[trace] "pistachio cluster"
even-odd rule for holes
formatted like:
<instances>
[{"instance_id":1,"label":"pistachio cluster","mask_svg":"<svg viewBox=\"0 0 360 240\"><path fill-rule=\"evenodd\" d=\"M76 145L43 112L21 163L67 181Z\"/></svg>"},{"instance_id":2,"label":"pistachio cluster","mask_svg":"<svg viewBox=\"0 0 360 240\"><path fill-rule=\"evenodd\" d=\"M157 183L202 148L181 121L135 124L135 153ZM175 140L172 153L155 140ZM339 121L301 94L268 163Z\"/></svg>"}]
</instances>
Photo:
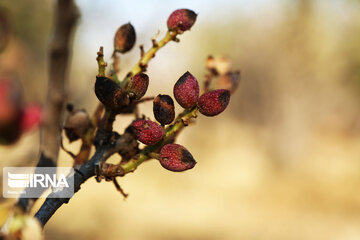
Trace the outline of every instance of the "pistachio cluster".
<instances>
[{"instance_id":1,"label":"pistachio cluster","mask_svg":"<svg viewBox=\"0 0 360 240\"><path fill-rule=\"evenodd\" d=\"M113 182L117 190L125 197L128 197L117 181L117 177L122 177L135 170L141 164L150 159L157 159L164 169L175 172L182 172L194 168L196 161L188 149L176 143L177 137L182 130L194 121L198 112L207 117L217 116L225 110L229 103L231 94L236 90L240 79L240 73L236 71L231 71L230 64L227 58L209 57L206 63L207 72L202 89L196 77L188 71L178 78L168 80L174 82L172 96L165 94L160 94L155 97L145 97L151 79L146 73L150 61L160 49L170 42L179 42L178 36L192 28L198 15L193 11L188 9L178 9L172 13L167 20L168 29L165 36L159 41L154 36L152 40L152 46L146 53L140 45L141 55L140 59L121 81L119 77L120 69L120 56L130 51L134 47L136 40L135 28L129 23L123 25L118 28L114 37L114 47L111 57L112 64L108 66L104 59L104 52L102 46L97 54L98 72L95 79L94 90L96 96L100 102L91 116L83 109L77 109L68 103L66 117L63 125L64 135L70 143L81 140L81 146L78 153L74 154L64 148L63 144L58 144L59 132L57 128L47 129L48 135L53 135L56 141L51 141L44 149L54 146L53 156L57 155L60 145L67 153L73 157L75 171L67 176L74 179L74 192L79 191L82 183L94 176L99 183L102 179ZM23 101L21 89L16 81L10 81L0 78L0 144L12 144L26 131L39 124L41 117L41 108L37 106L26 106ZM61 205L68 202L68 198L59 197L58 193L67 189L55 189L48 197L34 216L39 220L43 226ZM52 105L57 111L46 111L47 118L54 121L45 122L44 127L57 124L50 124L62 120L62 106L57 99ZM113 129L116 117L125 114L132 114L136 117L121 133ZM154 119L139 114L138 104L153 99L153 109ZM38 167L50 163L54 165L53 159L42 152ZM114 154L119 154L121 159L117 165L105 161ZM18 204L22 211L28 210L30 202L21 198ZM58 1L63 4L69 4L68 9L76 8L71 1ZM182 109L176 117L175 100ZM0 37L0 52L4 43L4 38ZM6 27L0 15L0 26ZM56 16L66 16L57 12ZM61 55L51 54L55 58ZM51 96L59 96L55 94L47 94ZM57 24L62 25L60 19ZM54 87L56 91L62 89Z\"/></svg>"},{"instance_id":2,"label":"pistachio cluster","mask_svg":"<svg viewBox=\"0 0 360 240\"><path fill-rule=\"evenodd\" d=\"M160 94L155 97L145 97L151 79L146 73L150 61L160 49L170 42L179 42L178 36L191 29L196 21L197 14L190 9L178 9L171 14L167 21L168 30L163 39L157 41L156 37L152 37L152 46L146 53L140 45L141 58L122 80L119 79L120 65L120 56L128 52L134 47L136 40L136 33L134 27L129 23L120 26L115 33L112 56L112 64L108 67L104 59L103 46L97 54L98 72L95 80L94 91L96 96L100 102L91 116L83 109L75 109L72 104L67 106L67 115L63 126L64 134L70 143L81 140L81 146L78 153L74 154L66 149L60 144L64 151L73 157L75 172L69 174L68 178L74 178L74 191L80 190L80 185L88 179L94 176L99 183L102 179L113 182L117 190L125 197L128 197L117 181L117 177L122 177L135 170L141 164L150 159L157 159L164 169L174 172L182 172L194 168L196 161L188 149L181 145L175 143L178 135L183 129L194 121L198 112L207 117L217 116L227 108L231 95L237 87L240 79L240 73L231 71L230 64L227 58L209 57L206 63L207 72L201 89L196 77L188 71L177 79L168 79L174 82L172 96L165 94ZM0 143L11 143L17 140L22 133L40 122L40 108L31 106L24 106L19 88L15 83L0 79ZM44 225L61 205L68 202L69 198L59 198L58 190L51 193L34 216ZM113 130L116 117L125 114L134 114L135 118L121 133ZM153 120L139 113L138 104L153 99ZM114 154L119 154L121 159L117 165L105 161ZM53 118L57 120L61 118L62 106L56 101L54 105L59 105L58 116ZM18 201L23 210L28 208L29 201ZM175 101L181 106L182 110L176 117ZM46 161L51 159L42 154L39 161ZM51 133L56 136L57 131ZM90 152L95 152L91 157Z\"/></svg>"},{"instance_id":3,"label":"pistachio cluster","mask_svg":"<svg viewBox=\"0 0 360 240\"><path fill-rule=\"evenodd\" d=\"M216 116L225 110L230 100L230 91L225 89L219 89L204 93L199 98L199 84L197 80L190 72L186 72L175 82L173 90L174 96L179 105L186 111L197 110L205 116ZM165 134L162 126L173 123L175 116L174 100L168 95L163 95L159 94L153 101L153 111L155 119L161 124L159 124L150 120L137 120L132 123L136 133L137 139L141 142L147 145L153 145L163 141ZM158 158L162 166L166 169L177 172L187 170L193 168L196 162L193 157L187 149L180 145L171 143L163 146L160 151Z\"/></svg>"},{"instance_id":4,"label":"pistachio cluster","mask_svg":"<svg viewBox=\"0 0 360 240\"><path fill-rule=\"evenodd\" d=\"M185 171L194 167L196 163L195 159L185 147L175 143L177 136L182 129L192 122L198 112L208 117L216 116L224 111L230 102L230 91L228 87L213 89L209 89L205 83L202 93L197 78L188 71L174 81L173 96L161 93L154 98L145 97L151 78L145 73L148 63L159 49L169 42L174 41L179 42L177 36L191 29L195 22L197 17L196 13L187 9L178 9L171 14L167 21L168 31L165 37L159 42L154 38L152 39L153 47L145 53L141 46L141 59L122 81L118 80L117 64L119 55L130 51L135 44L136 36L134 27L129 23L119 27L115 35L113 57L114 63L109 75L105 72L107 65L103 59L103 48L98 53L99 72L96 77L95 86L95 93L105 110L98 115L99 120L97 126L90 122L89 118L82 110L72 111L65 125L66 134L70 141L78 139L89 132L88 128L96 127L106 131L112 131L112 124L115 120L115 116L121 114L134 113L136 117L125 132L132 135L135 140L147 146L141 149L138 144L133 144L132 155L121 153L122 161L115 168L110 164L102 165L102 173L105 179L109 179L111 169L121 169L121 173L132 171L142 162L151 158L158 159L162 167L170 171L179 172ZM207 69L217 75L229 74L227 63L217 61L209 58L206 65ZM153 120L143 115L138 114L138 104L149 99L153 99ZM182 110L176 118L175 105L173 97L180 106ZM83 124L74 124L72 120L82 118ZM232 86L234 90L237 86Z\"/></svg>"}]
</instances>

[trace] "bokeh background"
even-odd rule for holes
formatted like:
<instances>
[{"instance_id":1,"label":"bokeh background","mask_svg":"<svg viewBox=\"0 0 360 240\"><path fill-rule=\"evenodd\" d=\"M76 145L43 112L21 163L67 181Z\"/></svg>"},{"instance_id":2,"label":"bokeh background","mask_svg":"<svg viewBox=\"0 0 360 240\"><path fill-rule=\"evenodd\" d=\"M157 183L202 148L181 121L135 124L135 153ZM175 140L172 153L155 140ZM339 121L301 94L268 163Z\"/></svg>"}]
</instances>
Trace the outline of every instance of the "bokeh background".
<instances>
[{"instance_id":1,"label":"bokeh background","mask_svg":"<svg viewBox=\"0 0 360 240\"><path fill-rule=\"evenodd\" d=\"M151 46L150 38L160 29L160 36L166 32L166 21L169 14L177 8L189 8L200 14L192 30L180 36L180 43L171 43L159 52L151 62L148 73L151 80L147 95L172 94L173 83L186 71L190 71L202 82L205 74L205 61L208 55L226 55L232 60L233 69L240 69L242 73L241 83L227 110L216 118L198 117L197 123L184 131L178 141L189 149L199 162L193 170L182 173L174 173L164 170L156 160L145 163L134 172L119 180L122 186L130 195L125 201L109 182L96 183L94 178L85 183L79 193L56 213L45 228L45 238L50 239L200 239L268 239L272 240L291 239L332 239L341 240L360 239L360 0L244 0L124 1L108 0L96 1L76 0L82 15L74 39L69 88L69 101L92 112L97 102L93 89L97 67L95 59L99 45L104 46L106 59L110 60L114 32L119 26L130 21L137 31L137 45L144 44L146 50ZM44 101L47 73L47 44L51 31L54 1L37 0L27 1L14 0L0 2L10 15L12 35L9 44L0 57L0 73L15 72L24 86L26 101ZM38 153L38 131L33 131L12 147L0 147L0 166L35 166ZM135 48L120 60L124 75L139 58L139 50ZM131 121L131 116L119 118L115 128L119 131ZM70 166L72 162L65 152L60 153L60 166ZM152 103L141 106L142 112L152 117ZM80 143L65 144L75 152Z\"/></svg>"}]
</instances>

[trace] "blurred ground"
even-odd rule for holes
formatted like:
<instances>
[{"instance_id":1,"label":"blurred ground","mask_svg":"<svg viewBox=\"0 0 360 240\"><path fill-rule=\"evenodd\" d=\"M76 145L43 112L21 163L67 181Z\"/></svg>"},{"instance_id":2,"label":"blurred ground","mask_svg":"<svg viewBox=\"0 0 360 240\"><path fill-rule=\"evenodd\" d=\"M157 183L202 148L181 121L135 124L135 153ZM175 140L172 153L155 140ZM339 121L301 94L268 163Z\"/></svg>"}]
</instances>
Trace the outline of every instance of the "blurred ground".
<instances>
[{"instance_id":1,"label":"blurred ground","mask_svg":"<svg viewBox=\"0 0 360 240\"><path fill-rule=\"evenodd\" d=\"M99 45L103 45L108 58L112 49L112 36L119 25L131 21L138 33L137 44L145 43L145 49L151 45L149 40L159 28L163 34L166 28L165 21L171 10L185 6L200 13L193 30L180 36L180 44L171 43L150 63L149 74L151 80L148 95L172 94L172 85L187 69L200 79L204 76L204 62L208 54L226 54L233 60L233 68L242 70L242 82L225 113L215 118L199 117L197 123L185 131L178 141L189 149L199 162L193 170L183 173L172 173L162 169L156 161L145 163L136 172L119 180L123 187L131 195L125 202L109 182L98 184L92 179L84 184L81 191L65 206L58 211L45 228L45 236L49 239L272 239L332 239L341 240L360 239L360 194L357 190L360 184L360 44L360 1L310 1L231 1L224 3L213 1L185 1L180 5L178 1L148 3L144 1L122 5L116 1L103 1L90 4L83 0L78 2L83 16L75 37L69 99L78 106L93 110L97 101L92 91L96 72L95 55ZM46 43L51 27L52 4L38 0L29 3L23 1L5 2L0 4L10 9L14 22L14 35L7 49L0 56L0 72L15 71L24 85L28 100L43 100L46 77ZM36 164L38 133L33 132L12 148L0 148L1 166ZM129 69L138 58L140 52L136 49L121 60L123 69ZM118 121L116 129L120 130L132 118L126 117ZM62 151L60 165L71 165L69 158ZM152 116L150 102L141 107L148 116ZM74 150L80 146L76 143L70 147ZM29 8L33 11L40 14L29 14Z\"/></svg>"}]
</instances>

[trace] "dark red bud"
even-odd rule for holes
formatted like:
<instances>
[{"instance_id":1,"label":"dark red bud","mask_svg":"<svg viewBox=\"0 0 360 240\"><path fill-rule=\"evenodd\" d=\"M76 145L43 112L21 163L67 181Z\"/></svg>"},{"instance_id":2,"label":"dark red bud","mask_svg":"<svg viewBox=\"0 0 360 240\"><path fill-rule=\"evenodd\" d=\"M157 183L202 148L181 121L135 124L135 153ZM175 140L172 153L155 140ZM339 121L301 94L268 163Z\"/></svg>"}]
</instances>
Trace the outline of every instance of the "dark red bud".
<instances>
[{"instance_id":1,"label":"dark red bud","mask_svg":"<svg viewBox=\"0 0 360 240\"><path fill-rule=\"evenodd\" d=\"M154 99L153 104L153 110L155 118L157 121L164 125L169 124L174 120L175 116L175 112L174 103L171 97L167 95L159 95Z\"/></svg>"},{"instance_id":2,"label":"dark red bud","mask_svg":"<svg viewBox=\"0 0 360 240\"><path fill-rule=\"evenodd\" d=\"M65 133L70 142L74 141L80 138L84 135L91 125L91 122L89 116L85 110L76 110L71 112L70 112L65 122L64 127Z\"/></svg>"},{"instance_id":3,"label":"dark red bud","mask_svg":"<svg viewBox=\"0 0 360 240\"><path fill-rule=\"evenodd\" d=\"M151 145L155 144L160 141L163 137L164 135L164 131L162 127L158 124L155 122L148 120L137 120L132 123L132 126L135 130L137 137L138 140L143 143L147 145Z\"/></svg>"},{"instance_id":4,"label":"dark red bud","mask_svg":"<svg viewBox=\"0 0 360 240\"><path fill-rule=\"evenodd\" d=\"M203 115L208 116L214 116L219 114L225 110L230 100L230 92L227 90L223 89L220 89L212 91L206 93L201 96L200 97L198 103L199 110Z\"/></svg>"},{"instance_id":5,"label":"dark red bud","mask_svg":"<svg viewBox=\"0 0 360 240\"><path fill-rule=\"evenodd\" d=\"M149 84L149 76L144 73L137 73L130 81L128 87L128 93L132 96L137 100L138 100L145 95L146 92Z\"/></svg>"},{"instance_id":6,"label":"dark red bud","mask_svg":"<svg viewBox=\"0 0 360 240\"><path fill-rule=\"evenodd\" d=\"M124 53L129 51L134 45L136 40L136 35L134 27L129 23L121 26L117 31L115 35L114 42L114 48L116 52Z\"/></svg>"},{"instance_id":7,"label":"dark red bud","mask_svg":"<svg viewBox=\"0 0 360 240\"><path fill-rule=\"evenodd\" d=\"M168 170L176 172L180 172L191 169L195 166L196 162L190 152L184 147L178 144L167 144L161 149L160 154L160 162L163 167Z\"/></svg>"},{"instance_id":8,"label":"dark red bud","mask_svg":"<svg viewBox=\"0 0 360 240\"><path fill-rule=\"evenodd\" d=\"M187 9L179 9L172 12L167 21L167 23L168 29L173 30L180 29L181 31L185 31L190 29L192 27L196 20L197 16L197 14L191 10Z\"/></svg>"},{"instance_id":9,"label":"dark red bud","mask_svg":"<svg viewBox=\"0 0 360 240\"><path fill-rule=\"evenodd\" d=\"M95 93L98 99L103 103L105 107L112 110L116 112L120 111L121 109L129 103L129 98L127 94L124 90L120 88L120 86L110 79L106 77L98 76L96 78L95 89Z\"/></svg>"},{"instance_id":10,"label":"dark red bud","mask_svg":"<svg viewBox=\"0 0 360 240\"><path fill-rule=\"evenodd\" d=\"M191 73L187 72L181 76L174 86L173 92L176 100L183 108L187 109L191 108L195 106L198 100L199 96L199 87L198 82L194 76Z\"/></svg>"}]
</instances>

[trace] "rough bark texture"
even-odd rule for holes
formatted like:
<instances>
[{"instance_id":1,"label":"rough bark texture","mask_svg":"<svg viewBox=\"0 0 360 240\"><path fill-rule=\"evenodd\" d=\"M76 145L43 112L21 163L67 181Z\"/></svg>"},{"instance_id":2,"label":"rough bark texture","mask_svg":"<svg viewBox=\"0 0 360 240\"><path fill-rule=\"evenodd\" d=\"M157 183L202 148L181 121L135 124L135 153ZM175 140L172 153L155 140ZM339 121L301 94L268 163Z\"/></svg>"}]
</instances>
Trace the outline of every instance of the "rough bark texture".
<instances>
[{"instance_id":1,"label":"rough bark texture","mask_svg":"<svg viewBox=\"0 0 360 240\"><path fill-rule=\"evenodd\" d=\"M72 175L68 176L69 178L74 177L74 191L75 193L80 190L80 186L88 179L96 174L96 169L100 163L103 163L112 155L119 152L128 152L132 151L133 146L129 145L128 143L134 140L134 135L131 133L125 132L122 136L114 132L109 132L99 129L95 141L96 151L90 160L82 165L79 170L75 170L73 177ZM62 205L70 200L69 198L50 198L48 197L35 215L35 216L40 222L44 226L47 222L53 215ZM62 193L60 192L53 192L48 196L52 197Z\"/></svg>"}]
</instances>

